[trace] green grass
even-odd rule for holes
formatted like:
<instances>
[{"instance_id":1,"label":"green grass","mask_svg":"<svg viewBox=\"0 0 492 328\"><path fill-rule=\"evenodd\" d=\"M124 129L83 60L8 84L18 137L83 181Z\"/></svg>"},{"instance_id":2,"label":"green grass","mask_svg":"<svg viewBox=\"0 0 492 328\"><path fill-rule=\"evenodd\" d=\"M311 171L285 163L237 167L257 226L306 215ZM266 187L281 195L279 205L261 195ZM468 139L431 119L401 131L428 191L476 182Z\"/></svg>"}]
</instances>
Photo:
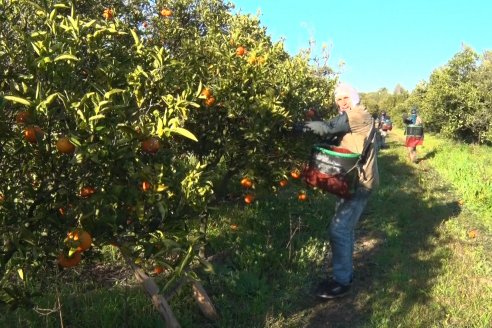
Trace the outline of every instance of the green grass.
<instances>
[{"instance_id":1,"label":"green grass","mask_svg":"<svg viewBox=\"0 0 492 328\"><path fill-rule=\"evenodd\" d=\"M204 318L191 298L187 287L169 302L183 327L491 327L492 320L492 249L490 189L483 177L491 177L490 164L492 149L484 147L454 145L427 134L424 146L417 149L422 160L418 165L407 162L401 131L394 129L388 142L391 148L381 151L380 158L381 186L372 196L357 230L358 240L355 257L356 274L352 294L337 302L319 302L312 294L318 281L327 275L325 255L329 250L326 228L333 213L334 197L310 190L308 202L297 201L297 191L305 186L299 183L291 183L288 188L264 197L250 207L238 202L221 206L213 214L209 229L208 255L213 255L214 274L204 276L203 283L219 313L220 320L213 322ZM60 291L64 327L160 327L162 322L142 290L136 286L130 274L122 275L126 280L110 285L94 281L84 274L91 268L80 267L54 282ZM43 315L31 309L0 312L0 327L61 327L59 312ZM37 309L56 309L57 299L53 292L34 299ZM121 260L113 254L105 254L109 263L120 266ZM471 239L468 232L477 228L478 235ZM468 172L480 172L477 180Z\"/></svg>"}]
</instances>

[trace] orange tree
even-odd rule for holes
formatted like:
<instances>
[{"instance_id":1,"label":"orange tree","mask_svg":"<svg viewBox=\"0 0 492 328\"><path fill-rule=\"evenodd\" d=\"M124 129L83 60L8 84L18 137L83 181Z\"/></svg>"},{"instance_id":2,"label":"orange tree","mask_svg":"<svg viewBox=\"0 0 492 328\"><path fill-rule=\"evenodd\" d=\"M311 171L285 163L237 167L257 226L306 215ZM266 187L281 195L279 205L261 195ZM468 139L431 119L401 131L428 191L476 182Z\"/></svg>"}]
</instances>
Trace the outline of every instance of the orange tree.
<instances>
[{"instance_id":1,"label":"orange tree","mask_svg":"<svg viewBox=\"0 0 492 328\"><path fill-rule=\"evenodd\" d=\"M151 261L158 259L173 274L179 275L194 258L195 233L184 229L182 219L201 212L210 191L210 185L202 176L202 167L193 155L175 152L174 142L193 143L196 137L183 127L191 112L197 110L198 84L184 83L177 88L181 67L186 65L163 47L151 46L142 42L137 16L130 16L133 9L114 2L110 13L103 7L78 14L75 6L47 1L31 2L2 1L2 40L0 44L0 67L4 77L0 82L1 130L0 159L1 173L0 234L3 242L0 246L0 275L3 301L11 301L16 297L15 286L11 284L14 275L21 273L22 278L33 277L35 271L52 265L72 266L92 252L87 244L93 242L97 247L111 242L121 245L132 255ZM77 2L80 7L87 2Z\"/></svg>"},{"instance_id":2,"label":"orange tree","mask_svg":"<svg viewBox=\"0 0 492 328\"><path fill-rule=\"evenodd\" d=\"M0 0L4 6L0 46L0 64L6 78L1 81L1 193L0 232L3 239L0 274L4 283L20 269L27 273L52 263L63 253L62 262L70 266L97 250L88 249L80 256L81 241L75 240L75 233L88 232L96 246L111 243L122 244L145 263L166 266L170 273L179 276L194 258L198 232L184 221L205 213L213 197L224 197L231 180L237 184L242 176L249 176L256 192L268 189L285 179L307 153L305 143L288 133L293 123L305 119L305 111L313 108L322 113L330 109L329 101L335 80L328 68L312 66L307 52L292 57L284 49L282 42L272 42L256 17L231 13L232 5L216 0L133 1L130 6L115 0L100 8L87 1L76 1L73 5L53 4L49 1L21 2ZM262 198L252 194L249 201Z\"/></svg>"},{"instance_id":3,"label":"orange tree","mask_svg":"<svg viewBox=\"0 0 492 328\"><path fill-rule=\"evenodd\" d=\"M202 84L200 108L190 114L186 127L195 133L198 139L197 143L175 143L180 152L192 152L206 168L208 172L213 172L215 197L224 197L232 177L234 183L239 184L239 180L245 175L253 177L259 186L270 187L283 177L298 161L295 150L305 145L289 136L287 132L295 121L304 120L304 111L312 107L324 112L330 108L328 101L335 78L310 64L308 53L302 53L294 57L289 56L281 42L272 42L256 16L231 14L233 5L217 0L174 0L157 2L157 10L170 10L172 15L155 14L146 32L151 43L165 47L187 64L180 71L183 80Z\"/></svg>"}]
</instances>

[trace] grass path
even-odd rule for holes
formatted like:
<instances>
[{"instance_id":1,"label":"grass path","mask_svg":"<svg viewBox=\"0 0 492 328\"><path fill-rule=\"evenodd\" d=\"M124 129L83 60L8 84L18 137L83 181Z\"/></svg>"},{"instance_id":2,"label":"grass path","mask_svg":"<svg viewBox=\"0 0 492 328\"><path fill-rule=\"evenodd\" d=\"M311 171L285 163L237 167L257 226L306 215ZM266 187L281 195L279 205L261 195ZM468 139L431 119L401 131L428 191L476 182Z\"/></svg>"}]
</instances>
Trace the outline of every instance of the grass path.
<instances>
[{"instance_id":1,"label":"grass path","mask_svg":"<svg viewBox=\"0 0 492 328\"><path fill-rule=\"evenodd\" d=\"M309 295L303 308L279 326L302 327L491 327L490 313L477 317L482 312L470 308L484 305L484 310L491 309L492 299L491 282L484 277L482 281L476 281L477 275L473 272L477 263L473 256L474 241L463 240L452 235L453 230L447 227L472 214L462 210L458 197L453 192L451 187L444 182L427 162L433 150L420 146L418 150L421 160L417 165L408 162L402 136L393 132L388 140L389 148L381 151L379 161L381 177L381 187L373 196L359 226L356 253L356 276L351 294L344 299L322 302ZM483 295L484 287L487 292Z\"/></svg>"}]
</instances>

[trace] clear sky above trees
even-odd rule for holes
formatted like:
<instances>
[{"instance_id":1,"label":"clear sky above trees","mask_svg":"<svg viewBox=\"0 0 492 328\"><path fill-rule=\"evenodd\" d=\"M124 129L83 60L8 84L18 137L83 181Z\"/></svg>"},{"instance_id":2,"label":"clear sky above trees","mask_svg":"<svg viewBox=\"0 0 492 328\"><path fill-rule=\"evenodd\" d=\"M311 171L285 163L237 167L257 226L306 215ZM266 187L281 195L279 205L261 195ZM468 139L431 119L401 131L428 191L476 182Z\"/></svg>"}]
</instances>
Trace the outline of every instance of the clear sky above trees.
<instances>
[{"instance_id":1,"label":"clear sky above trees","mask_svg":"<svg viewBox=\"0 0 492 328\"><path fill-rule=\"evenodd\" d=\"M427 81L433 70L445 64L462 49L462 44L469 46L479 53L492 49L490 14L492 10L492 1L484 0L454 1L437 0L433 1L415 0L398 1L380 0L376 1L340 0L319 1L311 0L303 1L285 0L281 2L269 0L235 0L236 9L246 13L256 14L260 10L260 20L274 40L285 38L286 49L293 54L308 47L310 38L315 40L315 52L320 52L324 42L331 50L330 66L336 69L343 62L341 78L351 83L362 92L370 92L386 86L391 92L398 82L406 89L411 91L419 81Z\"/></svg>"}]
</instances>

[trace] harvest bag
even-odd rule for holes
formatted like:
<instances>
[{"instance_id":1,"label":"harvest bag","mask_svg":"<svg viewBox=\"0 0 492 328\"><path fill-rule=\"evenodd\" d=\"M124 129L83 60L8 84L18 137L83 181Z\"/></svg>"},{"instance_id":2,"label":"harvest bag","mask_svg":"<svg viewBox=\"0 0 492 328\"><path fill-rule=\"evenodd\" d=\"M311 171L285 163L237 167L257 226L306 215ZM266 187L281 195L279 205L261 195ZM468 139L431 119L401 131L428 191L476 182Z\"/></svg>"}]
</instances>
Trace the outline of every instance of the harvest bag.
<instances>
[{"instance_id":1,"label":"harvest bag","mask_svg":"<svg viewBox=\"0 0 492 328\"><path fill-rule=\"evenodd\" d=\"M310 163L303 169L303 179L309 186L318 188L322 190L339 196L343 198L350 198L355 191L359 179L357 165L360 158L361 154L351 152L344 148L332 146L325 146L315 145L312 149Z\"/></svg>"},{"instance_id":2,"label":"harvest bag","mask_svg":"<svg viewBox=\"0 0 492 328\"><path fill-rule=\"evenodd\" d=\"M407 125L406 130L405 132L406 136L418 136L422 137L423 135L423 126L419 125Z\"/></svg>"},{"instance_id":3,"label":"harvest bag","mask_svg":"<svg viewBox=\"0 0 492 328\"><path fill-rule=\"evenodd\" d=\"M419 145L423 145L423 126L421 125L407 125L405 132L406 136L406 147L415 147Z\"/></svg>"},{"instance_id":4,"label":"harvest bag","mask_svg":"<svg viewBox=\"0 0 492 328\"><path fill-rule=\"evenodd\" d=\"M382 125L382 130L385 131L391 131L392 129L392 121L388 119L384 121Z\"/></svg>"}]
</instances>

